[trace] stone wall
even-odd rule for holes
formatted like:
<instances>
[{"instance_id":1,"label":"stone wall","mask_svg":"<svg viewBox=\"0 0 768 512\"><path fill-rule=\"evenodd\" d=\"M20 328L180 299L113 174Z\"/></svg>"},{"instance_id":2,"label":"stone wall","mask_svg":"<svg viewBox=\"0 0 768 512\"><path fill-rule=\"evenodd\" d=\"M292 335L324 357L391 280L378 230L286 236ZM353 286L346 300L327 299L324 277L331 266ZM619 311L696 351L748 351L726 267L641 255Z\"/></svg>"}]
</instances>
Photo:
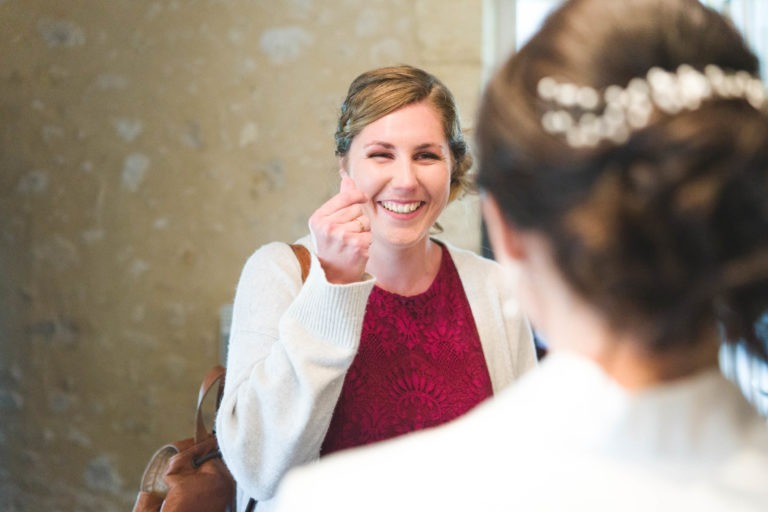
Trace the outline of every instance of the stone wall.
<instances>
[{"instance_id":1,"label":"stone wall","mask_svg":"<svg viewBox=\"0 0 768 512\"><path fill-rule=\"evenodd\" d=\"M196 387L205 370L219 360L219 309L231 301L242 263L257 246L272 240L291 241L305 233L308 215L336 190L338 180L332 138L337 110L349 82L362 70L381 65L409 63L429 69L447 82L458 98L466 127L470 127L482 76L482 2L478 0L155 0L0 0L0 337L0 511L129 511L146 460L161 443L190 435ZM476 199L453 205L443 220L449 241L479 250L479 220Z\"/></svg>"}]
</instances>

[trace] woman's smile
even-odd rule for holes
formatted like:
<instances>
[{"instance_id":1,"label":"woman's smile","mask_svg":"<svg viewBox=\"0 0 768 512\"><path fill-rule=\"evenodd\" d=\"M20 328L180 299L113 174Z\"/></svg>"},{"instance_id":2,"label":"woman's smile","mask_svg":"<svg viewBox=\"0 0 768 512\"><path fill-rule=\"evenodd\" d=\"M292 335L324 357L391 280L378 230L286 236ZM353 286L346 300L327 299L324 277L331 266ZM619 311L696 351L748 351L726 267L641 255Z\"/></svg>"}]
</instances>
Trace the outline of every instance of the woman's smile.
<instances>
[{"instance_id":1,"label":"woman's smile","mask_svg":"<svg viewBox=\"0 0 768 512\"><path fill-rule=\"evenodd\" d=\"M388 211L398 214L408 214L413 212L420 208L420 207L426 203L422 201L408 202L384 201L380 201L378 204Z\"/></svg>"}]
</instances>

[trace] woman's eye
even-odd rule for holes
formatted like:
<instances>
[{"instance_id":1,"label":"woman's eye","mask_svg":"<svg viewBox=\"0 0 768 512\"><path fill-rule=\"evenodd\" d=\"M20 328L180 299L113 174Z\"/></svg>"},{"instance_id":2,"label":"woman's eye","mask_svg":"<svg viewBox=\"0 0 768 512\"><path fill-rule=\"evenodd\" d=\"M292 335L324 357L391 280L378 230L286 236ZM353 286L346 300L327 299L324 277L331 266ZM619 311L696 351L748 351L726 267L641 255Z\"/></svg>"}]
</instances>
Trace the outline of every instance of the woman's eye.
<instances>
[{"instance_id":1,"label":"woman's eye","mask_svg":"<svg viewBox=\"0 0 768 512\"><path fill-rule=\"evenodd\" d=\"M391 158L391 153L383 152L377 152L369 154L369 158Z\"/></svg>"},{"instance_id":2,"label":"woman's eye","mask_svg":"<svg viewBox=\"0 0 768 512\"><path fill-rule=\"evenodd\" d=\"M423 152L425 153L420 153L416 155L416 159L419 160L425 160L423 159L432 160L439 160L441 159L439 155L435 153L429 152Z\"/></svg>"}]
</instances>

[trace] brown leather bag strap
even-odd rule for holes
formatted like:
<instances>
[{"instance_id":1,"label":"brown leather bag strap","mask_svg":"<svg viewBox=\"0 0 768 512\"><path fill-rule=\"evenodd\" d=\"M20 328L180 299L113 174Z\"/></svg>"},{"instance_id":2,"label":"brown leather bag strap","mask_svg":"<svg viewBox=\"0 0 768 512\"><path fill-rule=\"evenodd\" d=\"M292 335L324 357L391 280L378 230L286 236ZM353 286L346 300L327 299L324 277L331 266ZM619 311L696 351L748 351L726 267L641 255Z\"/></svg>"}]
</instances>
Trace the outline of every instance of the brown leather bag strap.
<instances>
[{"instance_id":1,"label":"brown leather bag strap","mask_svg":"<svg viewBox=\"0 0 768 512\"><path fill-rule=\"evenodd\" d=\"M308 249L304 246L299 244L291 244L290 246L299 262L301 267L301 274L302 282L306 281L309 271L311 264L311 256Z\"/></svg>"},{"instance_id":2,"label":"brown leather bag strap","mask_svg":"<svg viewBox=\"0 0 768 512\"><path fill-rule=\"evenodd\" d=\"M196 420L195 443L202 441L209 433L203 420L202 407L204 401L209 392L218 381L219 383L219 397L223 388L226 369L220 365L216 365L208 371L204 378L199 390L196 412Z\"/></svg>"}]
</instances>

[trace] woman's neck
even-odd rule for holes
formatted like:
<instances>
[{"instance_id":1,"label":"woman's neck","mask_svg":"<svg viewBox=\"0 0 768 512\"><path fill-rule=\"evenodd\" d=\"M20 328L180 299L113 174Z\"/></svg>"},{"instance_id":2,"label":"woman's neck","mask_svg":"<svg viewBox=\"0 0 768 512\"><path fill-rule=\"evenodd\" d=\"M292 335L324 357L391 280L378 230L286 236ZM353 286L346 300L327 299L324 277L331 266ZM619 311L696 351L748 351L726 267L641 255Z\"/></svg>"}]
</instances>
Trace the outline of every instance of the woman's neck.
<instances>
[{"instance_id":1,"label":"woman's neck","mask_svg":"<svg viewBox=\"0 0 768 512\"><path fill-rule=\"evenodd\" d=\"M371 246L370 255L366 270L370 274L376 277L376 285L380 288L392 293L405 296L411 296L421 294L429 288L438 272L442 257L441 247L435 242L427 238L423 243L408 248L395 248L379 246L375 243Z\"/></svg>"},{"instance_id":2,"label":"woman's neck","mask_svg":"<svg viewBox=\"0 0 768 512\"><path fill-rule=\"evenodd\" d=\"M687 350L680 350L666 353L652 352L644 348L639 342L631 340L622 341L604 346L604 350L595 354L593 358L617 383L628 389L640 389L692 375L703 370L717 367L718 343L714 340L702 340L699 346Z\"/></svg>"},{"instance_id":3,"label":"woman's neck","mask_svg":"<svg viewBox=\"0 0 768 512\"><path fill-rule=\"evenodd\" d=\"M705 369L717 366L719 342L716 331L705 335L695 345L687 349L682 348L669 352L652 351L645 340L630 333L621 332L611 328L607 323L586 304L582 303L577 308L585 308L580 311L561 312L561 315L550 315L550 322L554 322L557 316L564 320L555 327L551 327L553 353L560 349L578 353L593 360L611 377L620 385L627 389L641 389L690 375Z\"/></svg>"}]
</instances>

